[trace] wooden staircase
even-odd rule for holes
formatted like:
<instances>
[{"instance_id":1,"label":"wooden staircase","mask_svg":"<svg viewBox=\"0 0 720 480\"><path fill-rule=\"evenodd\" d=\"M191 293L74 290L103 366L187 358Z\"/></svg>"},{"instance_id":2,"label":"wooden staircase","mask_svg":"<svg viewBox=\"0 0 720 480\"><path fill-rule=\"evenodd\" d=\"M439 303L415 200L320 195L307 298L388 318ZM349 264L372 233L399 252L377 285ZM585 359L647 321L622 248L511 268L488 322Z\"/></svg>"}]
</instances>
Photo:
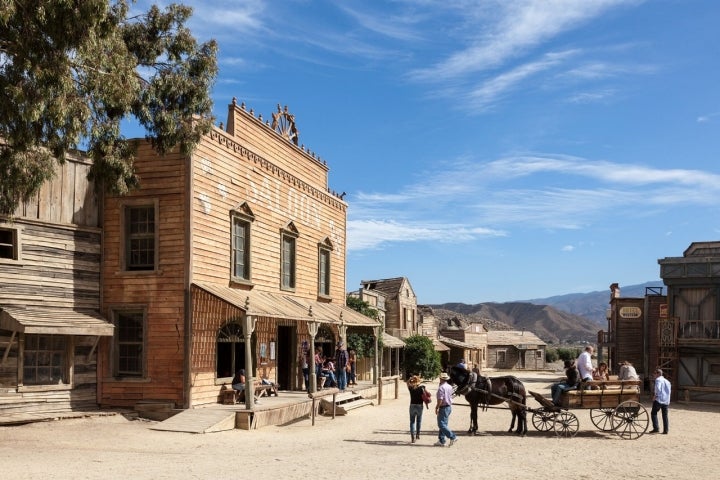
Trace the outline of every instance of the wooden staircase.
<instances>
[{"instance_id":1,"label":"wooden staircase","mask_svg":"<svg viewBox=\"0 0 720 480\"><path fill-rule=\"evenodd\" d=\"M336 415L346 415L351 410L369 405L375 405L372 400L363 398L361 394L353 392L345 392L336 395L334 406ZM320 398L320 410L323 415L333 415L333 405L332 396Z\"/></svg>"}]
</instances>

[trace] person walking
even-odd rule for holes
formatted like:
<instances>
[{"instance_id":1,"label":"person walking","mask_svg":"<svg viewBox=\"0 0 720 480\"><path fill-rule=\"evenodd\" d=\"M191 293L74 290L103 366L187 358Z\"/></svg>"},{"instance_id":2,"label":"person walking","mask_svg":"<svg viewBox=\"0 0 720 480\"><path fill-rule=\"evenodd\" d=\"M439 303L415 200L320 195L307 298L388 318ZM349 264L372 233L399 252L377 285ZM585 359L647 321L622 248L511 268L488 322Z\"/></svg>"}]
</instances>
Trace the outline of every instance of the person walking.
<instances>
[{"instance_id":1,"label":"person walking","mask_svg":"<svg viewBox=\"0 0 720 480\"><path fill-rule=\"evenodd\" d=\"M421 385L419 376L413 375L408 379L407 384L410 395L410 404L409 408L411 443L415 443L419 439L423 412L423 395L426 389L424 385Z\"/></svg>"},{"instance_id":2,"label":"person walking","mask_svg":"<svg viewBox=\"0 0 720 480\"><path fill-rule=\"evenodd\" d=\"M649 433L659 433L658 411L662 412L663 429L662 433L667 435L669 430L668 407L670 402L671 388L671 384L663 375L663 370L658 368L654 373L655 378L654 387L653 406L652 404L651 416L653 428Z\"/></svg>"},{"instance_id":3,"label":"person walking","mask_svg":"<svg viewBox=\"0 0 720 480\"><path fill-rule=\"evenodd\" d=\"M449 419L452 409L452 389L448 381L451 377L445 372L440 373L440 384L436 395L437 401L435 411L437 416L438 434L438 441L433 445L445 448L446 444L446 437L449 441L448 446L453 446L458 440L456 435L448 426Z\"/></svg>"}]
</instances>

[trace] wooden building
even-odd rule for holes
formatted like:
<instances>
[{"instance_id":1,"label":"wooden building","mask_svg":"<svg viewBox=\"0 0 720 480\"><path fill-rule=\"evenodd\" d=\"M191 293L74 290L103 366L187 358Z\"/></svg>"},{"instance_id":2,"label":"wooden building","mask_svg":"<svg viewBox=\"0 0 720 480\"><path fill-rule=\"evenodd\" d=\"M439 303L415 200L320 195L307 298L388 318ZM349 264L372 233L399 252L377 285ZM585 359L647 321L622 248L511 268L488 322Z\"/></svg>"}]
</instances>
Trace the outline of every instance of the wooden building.
<instances>
[{"instance_id":1,"label":"wooden building","mask_svg":"<svg viewBox=\"0 0 720 480\"><path fill-rule=\"evenodd\" d=\"M486 367L487 353L487 331L481 323L472 323L456 318L440 321L438 325L439 335L438 339L450 349L447 360L449 364L456 364L458 360L464 359L468 365L477 366L481 371Z\"/></svg>"},{"instance_id":2,"label":"wooden building","mask_svg":"<svg viewBox=\"0 0 720 480\"><path fill-rule=\"evenodd\" d=\"M657 337L657 360L650 359L650 367L658 365L665 370L673 385L673 391L680 399L691 401L720 402L720 241L694 242L683 252L683 257L667 257L658 260L660 267L660 275L667 288L667 307L660 316Z\"/></svg>"},{"instance_id":3,"label":"wooden building","mask_svg":"<svg viewBox=\"0 0 720 480\"><path fill-rule=\"evenodd\" d=\"M487 360L487 367L497 369L516 369L541 370L545 368L545 353L546 343L533 333L524 330L520 331L511 331L489 330L487 334L488 349Z\"/></svg>"},{"instance_id":4,"label":"wooden building","mask_svg":"<svg viewBox=\"0 0 720 480\"><path fill-rule=\"evenodd\" d=\"M298 142L294 116L285 108L272 113L272 123L232 100L225 129L221 124L204 137L191 156L174 153L159 157L148 145L140 141L135 165L142 187L126 196L105 198L104 213L103 313L116 325L117 334L102 344L100 402L104 405L133 407L141 402L169 402L182 409L218 401L221 390L237 370L244 368L250 377L267 377L286 389L303 389L300 356L318 346L327 354L333 354L336 342L353 329L379 336L379 323L345 306L346 203L328 187L328 165Z\"/></svg>"},{"instance_id":5,"label":"wooden building","mask_svg":"<svg viewBox=\"0 0 720 480\"><path fill-rule=\"evenodd\" d=\"M658 326L661 313L666 307L667 297L662 294L662 287L646 287L645 297L621 297L618 283L613 283L610 287L610 300L607 312L608 326L607 331L599 331L598 336L598 361L606 361L611 372L617 373L622 362L628 361L633 364L637 372L646 382L647 389L647 380L651 378L650 372L658 365Z\"/></svg>"},{"instance_id":6,"label":"wooden building","mask_svg":"<svg viewBox=\"0 0 720 480\"><path fill-rule=\"evenodd\" d=\"M385 331L391 335L402 339L412 335L419 334L418 323L418 319L417 298L407 277L398 277L387 279L361 281L361 286L362 290L373 290L381 292L385 298Z\"/></svg>"},{"instance_id":7,"label":"wooden building","mask_svg":"<svg viewBox=\"0 0 720 480\"><path fill-rule=\"evenodd\" d=\"M37 419L67 416L73 412L97 409L97 387L98 340L113 336L113 326L100 315L100 279L102 234L98 219L98 201L93 184L86 179L91 163L79 154L67 158L56 170L54 178L43 185L38 195L20 205L12 217L0 216L0 423L14 423Z\"/></svg>"}]
</instances>

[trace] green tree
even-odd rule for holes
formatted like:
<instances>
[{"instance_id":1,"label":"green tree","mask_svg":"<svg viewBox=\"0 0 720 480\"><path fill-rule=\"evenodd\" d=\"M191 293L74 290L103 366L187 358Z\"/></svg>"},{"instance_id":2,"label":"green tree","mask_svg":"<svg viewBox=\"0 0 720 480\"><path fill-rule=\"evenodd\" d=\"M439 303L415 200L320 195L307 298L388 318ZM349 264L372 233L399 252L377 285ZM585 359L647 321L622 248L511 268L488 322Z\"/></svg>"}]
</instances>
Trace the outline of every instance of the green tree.
<instances>
[{"instance_id":1,"label":"green tree","mask_svg":"<svg viewBox=\"0 0 720 480\"><path fill-rule=\"evenodd\" d=\"M404 349L404 357L403 366L406 377L415 374L419 375L423 378L430 379L437 377L441 370L441 361L439 352L435 350L431 339L421 335L414 335L404 339L406 345Z\"/></svg>"},{"instance_id":2,"label":"green tree","mask_svg":"<svg viewBox=\"0 0 720 480\"><path fill-rule=\"evenodd\" d=\"M109 193L123 194L139 184L133 169L134 147L120 133L121 121L134 118L146 131L146 137L161 155L177 147L187 154L212 127L210 89L217 75L216 44L213 40L199 45L185 25L192 12L190 7L172 4L162 11L156 6L141 14L128 17L128 0L0 0L0 104L0 213L11 214L22 201L27 201L54 173L57 162L63 162L67 152L82 146L94 163L88 176Z\"/></svg>"},{"instance_id":3,"label":"green tree","mask_svg":"<svg viewBox=\"0 0 720 480\"><path fill-rule=\"evenodd\" d=\"M374 355L374 344L375 342L373 334L358 332L348 333L347 341L348 343L347 348L355 350L358 358L371 357ZM369 303L364 301L357 297L348 295L346 298L346 305L351 308L368 317L378 320L378 311L370 306ZM378 346L382 349L382 341L378 338Z\"/></svg>"}]
</instances>

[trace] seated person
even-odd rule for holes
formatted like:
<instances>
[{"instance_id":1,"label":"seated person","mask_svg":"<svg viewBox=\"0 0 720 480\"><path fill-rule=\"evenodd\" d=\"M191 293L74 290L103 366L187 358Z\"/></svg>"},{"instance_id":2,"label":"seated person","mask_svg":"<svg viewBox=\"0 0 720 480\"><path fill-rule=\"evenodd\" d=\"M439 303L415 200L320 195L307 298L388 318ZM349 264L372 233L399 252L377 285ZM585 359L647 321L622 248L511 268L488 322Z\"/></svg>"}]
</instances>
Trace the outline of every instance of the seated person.
<instances>
[{"instance_id":1,"label":"seated person","mask_svg":"<svg viewBox=\"0 0 720 480\"><path fill-rule=\"evenodd\" d=\"M593 370L593 381L607 381L610 379L609 376L608 365L604 362L600 362L597 368ZM605 386L594 386L593 389L605 388Z\"/></svg>"},{"instance_id":2,"label":"seated person","mask_svg":"<svg viewBox=\"0 0 720 480\"><path fill-rule=\"evenodd\" d=\"M618 380L639 380L639 377L632 363L628 361L624 361L621 365L619 371Z\"/></svg>"},{"instance_id":3,"label":"seated person","mask_svg":"<svg viewBox=\"0 0 720 480\"><path fill-rule=\"evenodd\" d=\"M232 389L236 391L237 393L238 402L240 402L242 398L244 398L245 385L246 381L245 370L243 369L239 369L236 374L231 381ZM259 403L257 397L254 397L255 403Z\"/></svg>"},{"instance_id":4,"label":"seated person","mask_svg":"<svg viewBox=\"0 0 720 480\"><path fill-rule=\"evenodd\" d=\"M461 360L457 363L456 367L466 370L469 368L467 366L464 359L459 359Z\"/></svg>"},{"instance_id":5,"label":"seated person","mask_svg":"<svg viewBox=\"0 0 720 480\"><path fill-rule=\"evenodd\" d=\"M562 393L576 388L580 380L578 371L573 360L565 360L564 364L566 377L563 381L556 383L551 386L551 393L553 404L560 406L560 397Z\"/></svg>"},{"instance_id":6,"label":"seated person","mask_svg":"<svg viewBox=\"0 0 720 480\"><path fill-rule=\"evenodd\" d=\"M327 378L326 379L325 385L331 387L337 387L337 381L335 375L335 369L334 364L328 357L323 364L320 375Z\"/></svg>"}]
</instances>

